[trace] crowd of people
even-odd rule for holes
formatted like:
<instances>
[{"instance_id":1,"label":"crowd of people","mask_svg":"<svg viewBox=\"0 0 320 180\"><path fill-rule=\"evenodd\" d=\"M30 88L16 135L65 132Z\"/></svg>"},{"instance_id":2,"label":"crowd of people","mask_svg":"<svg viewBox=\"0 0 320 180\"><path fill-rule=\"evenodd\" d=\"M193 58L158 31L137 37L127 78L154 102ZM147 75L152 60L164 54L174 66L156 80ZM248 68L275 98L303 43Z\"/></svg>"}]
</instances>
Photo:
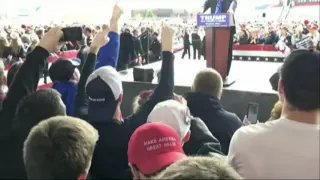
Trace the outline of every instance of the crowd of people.
<instances>
[{"instance_id":1,"label":"crowd of people","mask_svg":"<svg viewBox=\"0 0 320 180\"><path fill-rule=\"evenodd\" d=\"M295 50L288 55L279 73L280 77L278 90L279 100L271 114L270 121L253 125L245 126L236 114L225 110L220 101L223 91L223 81L221 75L213 69L207 68L197 73L189 93L183 96L174 93L174 58L173 49L176 29L168 25L163 25L159 34L162 62L159 83L154 90L143 91L134 98L134 113L127 117L122 117L121 104L124 94L120 75L116 69L121 60L123 50L120 44L122 36L119 21L123 10L115 4L108 28L103 28L94 35L85 27L82 45L86 46L81 59L59 59L53 63L49 70L49 74L54 83L52 88L37 90L37 86L50 54L59 51L63 47L68 48L76 46L71 42L60 42L63 32L59 27L48 28L35 38L39 42L21 57L18 52L26 52L23 43L16 52L6 50L0 53L7 53L14 58L22 58L26 57L25 61L14 64L6 76L3 64L0 65L0 89L8 89L7 93L1 93L0 128L0 178L7 179L209 179L320 179L319 135L320 131L319 82L319 51L305 49ZM19 36L10 36L12 41ZM2 36L2 41L8 40Z\"/></svg>"},{"instance_id":2,"label":"crowd of people","mask_svg":"<svg viewBox=\"0 0 320 180\"><path fill-rule=\"evenodd\" d=\"M295 47L296 44L305 39L309 42L309 47L314 47L320 51L320 30L319 25L317 21L312 21L304 20L303 22L297 21L285 23L286 22L249 22L240 25L240 30L237 36L235 44L236 43L241 45L246 44L257 44L276 45L280 43L284 43L287 47Z\"/></svg>"}]
</instances>

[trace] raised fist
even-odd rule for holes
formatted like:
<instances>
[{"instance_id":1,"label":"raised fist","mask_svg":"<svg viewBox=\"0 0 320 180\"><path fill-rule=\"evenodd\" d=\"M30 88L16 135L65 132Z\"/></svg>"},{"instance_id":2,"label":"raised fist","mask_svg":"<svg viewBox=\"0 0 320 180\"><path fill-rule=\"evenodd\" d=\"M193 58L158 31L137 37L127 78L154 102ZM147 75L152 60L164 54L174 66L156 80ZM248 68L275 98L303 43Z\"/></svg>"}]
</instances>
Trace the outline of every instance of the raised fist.
<instances>
[{"instance_id":1,"label":"raised fist","mask_svg":"<svg viewBox=\"0 0 320 180\"><path fill-rule=\"evenodd\" d=\"M62 44L63 43L59 43L59 41L63 35L63 33L61 29L57 27L53 28L51 28L44 36L40 41L39 46L45 49L50 53L57 52L60 48Z\"/></svg>"},{"instance_id":2,"label":"raised fist","mask_svg":"<svg viewBox=\"0 0 320 180\"><path fill-rule=\"evenodd\" d=\"M105 30L105 31L100 32L96 34L91 44L91 47L101 48L102 47L108 43L110 39L109 39L108 35L108 31Z\"/></svg>"},{"instance_id":3,"label":"raised fist","mask_svg":"<svg viewBox=\"0 0 320 180\"><path fill-rule=\"evenodd\" d=\"M118 20L121 16L123 13L123 11L118 4L119 3L116 3L113 8L112 18Z\"/></svg>"},{"instance_id":4,"label":"raised fist","mask_svg":"<svg viewBox=\"0 0 320 180\"><path fill-rule=\"evenodd\" d=\"M173 50L173 46L175 30L171 27L167 25L163 25L161 35L162 47L163 51L168 51L172 52Z\"/></svg>"}]
</instances>

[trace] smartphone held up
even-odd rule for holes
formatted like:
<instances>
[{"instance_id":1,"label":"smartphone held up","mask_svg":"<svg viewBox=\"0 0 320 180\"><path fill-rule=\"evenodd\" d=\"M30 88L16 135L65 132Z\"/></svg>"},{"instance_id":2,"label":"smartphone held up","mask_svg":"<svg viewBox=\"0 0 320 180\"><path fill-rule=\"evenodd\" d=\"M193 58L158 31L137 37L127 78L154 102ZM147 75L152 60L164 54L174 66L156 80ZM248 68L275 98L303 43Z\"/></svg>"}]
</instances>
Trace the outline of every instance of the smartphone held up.
<instances>
[{"instance_id":1,"label":"smartphone held up","mask_svg":"<svg viewBox=\"0 0 320 180\"><path fill-rule=\"evenodd\" d=\"M68 28L63 28L62 31L63 31L63 35L61 39L60 38L60 42L73 41L78 41L82 40L82 28L80 27L66 27Z\"/></svg>"}]
</instances>

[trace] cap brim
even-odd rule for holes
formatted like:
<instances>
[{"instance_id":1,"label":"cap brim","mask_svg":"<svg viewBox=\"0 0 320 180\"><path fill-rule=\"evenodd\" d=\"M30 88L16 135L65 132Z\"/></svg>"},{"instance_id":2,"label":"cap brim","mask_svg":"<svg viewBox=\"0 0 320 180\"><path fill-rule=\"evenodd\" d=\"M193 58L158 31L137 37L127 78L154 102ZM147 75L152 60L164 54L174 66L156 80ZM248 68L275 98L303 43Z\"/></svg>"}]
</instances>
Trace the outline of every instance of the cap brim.
<instances>
[{"instance_id":1,"label":"cap brim","mask_svg":"<svg viewBox=\"0 0 320 180\"><path fill-rule=\"evenodd\" d=\"M186 156L184 153L180 152L166 152L168 153L163 153L158 155L154 157L148 157L148 159L147 160L143 158L143 162L142 160L141 163L137 163L135 164L142 173L146 175L150 175L155 173L164 168L186 157Z\"/></svg>"}]
</instances>

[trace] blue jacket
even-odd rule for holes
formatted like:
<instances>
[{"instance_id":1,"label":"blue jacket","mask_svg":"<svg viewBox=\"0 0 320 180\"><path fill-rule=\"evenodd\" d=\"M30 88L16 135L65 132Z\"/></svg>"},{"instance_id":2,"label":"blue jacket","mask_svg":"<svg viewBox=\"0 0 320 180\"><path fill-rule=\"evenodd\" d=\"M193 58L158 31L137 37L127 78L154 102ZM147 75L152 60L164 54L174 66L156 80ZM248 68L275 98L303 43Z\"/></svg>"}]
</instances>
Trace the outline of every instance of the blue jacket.
<instances>
[{"instance_id":1,"label":"blue jacket","mask_svg":"<svg viewBox=\"0 0 320 180\"><path fill-rule=\"evenodd\" d=\"M109 43L104 46L100 48L97 58L97 62L95 68L96 69L97 69L104 66L111 66L115 68L117 65L118 58L119 54L120 42L120 38L118 34L114 32L109 32L108 37L109 35L110 40Z\"/></svg>"},{"instance_id":2,"label":"blue jacket","mask_svg":"<svg viewBox=\"0 0 320 180\"><path fill-rule=\"evenodd\" d=\"M56 90L61 94L61 98L64 103L66 107L66 112L68 116L74 116L74 103L77 90L77 84L72 82L54 82L52 88Z\"/></svg>"}]
</instances>

